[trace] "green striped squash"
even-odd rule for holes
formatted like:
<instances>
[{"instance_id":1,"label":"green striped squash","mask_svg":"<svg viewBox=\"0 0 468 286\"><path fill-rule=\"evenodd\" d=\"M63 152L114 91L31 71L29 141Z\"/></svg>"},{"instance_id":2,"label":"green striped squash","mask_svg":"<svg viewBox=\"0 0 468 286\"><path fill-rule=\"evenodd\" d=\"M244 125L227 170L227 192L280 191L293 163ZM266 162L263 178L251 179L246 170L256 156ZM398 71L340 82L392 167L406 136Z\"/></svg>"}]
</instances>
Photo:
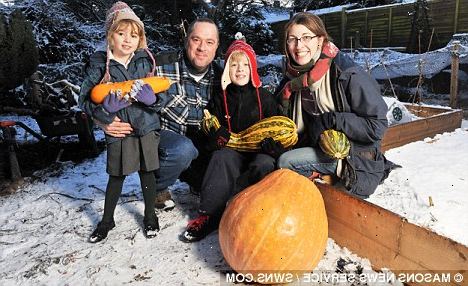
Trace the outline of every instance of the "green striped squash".
<instances>
[{"instance_id":1,"label":"green striped squash","mask_svg":"<svg viewBox=\"0 0 468 286\"><path fill-rule=\"evenodd\" d=\"M332 158L337 159L342 159L348 156L350 148L350 143L348 139L344 133L333 129L329 129L324 131L320 136L319 145L324 153Z\"/></svg>"},{"instance_id":2,"label":"green striped squash","mask_svg":"<svg viewBox=\"0 0 468 286\"><path fill-rule=\"evenodd\" d=\"M261 150L260 142L266 138L270 137L274 140L280 142L285 148L289 148L295 145L298 139L296 124L290 119L284 116L273 116L261 120L245 130L238 133L231 132L230 139L226 146L239 151L248 152L255 152ZM217 130L220 126L218 119L206 110L204 110L204 118L202 122L202 128L206 134L212 126Z\"/></svg>"}]
</instances>

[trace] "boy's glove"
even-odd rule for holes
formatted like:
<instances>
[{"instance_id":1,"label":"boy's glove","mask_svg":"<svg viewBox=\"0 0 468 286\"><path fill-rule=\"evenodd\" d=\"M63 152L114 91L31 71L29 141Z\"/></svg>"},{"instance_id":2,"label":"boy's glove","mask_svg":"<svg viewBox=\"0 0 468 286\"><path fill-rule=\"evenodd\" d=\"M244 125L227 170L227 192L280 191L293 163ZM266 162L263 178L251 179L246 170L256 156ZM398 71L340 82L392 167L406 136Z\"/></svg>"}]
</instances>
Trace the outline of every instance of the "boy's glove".
<instances>
[{"instance_id":1,"label":"boy's glove","mask_svg":"<svg viewBox=\"0 0 468 286\"><path fill-rule=\"evenodd\" d=\"M131 105L131 103L126 100L118 95L118 92L111 91L104 99L102 105L105 110L110 113L115 113L122 109L123 109Z\"/></svg>"},{"instance_id":2,"label":"boy's glove","mask_svg":"<svg viewBox=\"0 0 468 286\"><path fill-rule=\"evenodd\" d=\"M209 139L208 142L207 146L209 151L219 150L220 149L224 147L225 147L229 140L231 135L229 131L223 126L221 126L216 130L213 129L215 128L211 128L208 134Z\"/></svg>"},{"instance_id":3,"label":"boy's glove","mask_svg":"<svg viewBox=\"0 0 468 286\"><path fill-rule=\"evenodd\" d=\"M263 139L260 145L263 153L265 153L271 156L276 159L278 159L283 153L287 151L280 142L274 140L270 137Z\"/></svg>"},{"instance_id":4,"label":"boy's glove","mask_svg":"<svg viewBox=\"0 0 468 286\"><path fill-rule=\"evenodd\" d=\"M318 144L320 137L321 134L326 130L335 128L335 113L333 112L325 112L325 113L318 115L316 115L312 116L309 127L308 126L310 139L311 141L312 147L316 147Z\"/></svg>"},{"instance_id":5,"label":"boy's glove","mask_svg":"<svg viewBox=\"0 0 468 286\"><path fill-rule=\"evenodd\" d=\"M136 101L140 102L148 106L153 105L156 101L156 97L154 92L152 88L149 84L145 84L143 85L142 85L140 90L136 93L135 97L134 97Z\"/></svg>"},{"instance_id":6,"label":"boy's glove","mask_svg":"<svg viewBox=\"0 0 468 286\"><path fill-rule=\"evenodd\" d=\"M280 95L282 100L289 100L290 97L292 93L291 87L291 83L289 80L283 87L279 95Z\"/></svg>"}]
</instances>

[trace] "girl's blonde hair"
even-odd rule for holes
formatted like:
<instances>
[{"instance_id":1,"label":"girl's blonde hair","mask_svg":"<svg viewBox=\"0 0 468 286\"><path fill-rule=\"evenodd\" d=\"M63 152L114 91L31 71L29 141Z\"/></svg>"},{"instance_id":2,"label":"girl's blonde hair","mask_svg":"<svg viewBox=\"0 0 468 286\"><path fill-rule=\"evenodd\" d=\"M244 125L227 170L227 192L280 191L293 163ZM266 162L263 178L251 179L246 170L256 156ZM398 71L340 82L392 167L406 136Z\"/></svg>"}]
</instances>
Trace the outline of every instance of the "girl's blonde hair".
<instances>
[{"instance_id":1,"label":"girl's blonde hair","mask_svg":"<svg viewBox=\"0 0 468 286\"><path fill-rule=\"evenodd\" d=\"M145 36L144 28L137 22L132 20L126 19L125 19L113 24L109 29L109 30L107 34L107 41L110 47L113 48L112 34L115 32L125 28L131 25L132 31L133 32L139 35L139 40L138 49L146 48L145 47L145 43L143 40Z\"/></svg>"}]
</instances>

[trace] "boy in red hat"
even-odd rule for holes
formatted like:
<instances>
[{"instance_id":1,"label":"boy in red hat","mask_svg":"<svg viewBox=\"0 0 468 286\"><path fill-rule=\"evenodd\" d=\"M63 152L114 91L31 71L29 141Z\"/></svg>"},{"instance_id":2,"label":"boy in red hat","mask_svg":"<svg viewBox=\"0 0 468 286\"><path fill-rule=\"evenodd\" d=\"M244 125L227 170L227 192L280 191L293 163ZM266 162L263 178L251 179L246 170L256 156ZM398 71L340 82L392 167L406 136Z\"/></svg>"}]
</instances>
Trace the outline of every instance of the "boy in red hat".
<instances>
[{"instance_id":1,"label":"boy in red hat","mask_svg":"<svg viewBox=\"0 0 468 286\"><path fill-rule=\"evenodd\" d=\"M214 150L203 179L200 196L199 216L189 222L185 231L181 236L181 240L185 242L199 241L218 228L219 222L228 200L243 189L259 181L266 175L275 169L275 159L285 150L279 145L275 145L275 150L269 148L267 154L260 152L241 152L225 147L230 138L230 132L241 132L262 119L279 114L278 105L274 98L266 89L262 88L260 78L257 72L257 65L255 52L249 44L242 40L236 40L229 47L225 56L225 66L221 80L222 93L212 99L210 111L219 119L221 126L218 130L211 130L206 148Z\"/></svg>"}]
</instances>

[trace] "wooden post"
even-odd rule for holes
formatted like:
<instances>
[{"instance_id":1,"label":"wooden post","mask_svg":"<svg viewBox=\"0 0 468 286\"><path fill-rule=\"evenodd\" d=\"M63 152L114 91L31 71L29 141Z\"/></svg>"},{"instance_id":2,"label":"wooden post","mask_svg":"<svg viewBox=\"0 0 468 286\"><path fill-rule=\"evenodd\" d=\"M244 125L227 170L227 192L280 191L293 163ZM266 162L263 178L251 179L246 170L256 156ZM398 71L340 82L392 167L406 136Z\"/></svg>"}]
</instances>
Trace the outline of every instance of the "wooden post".
<instances>
[{"instance_id":1,"label":"wooden post","mask_svg":"<svg viewBox=\"0 0 468 286\"><path fill-rule=\"evenodd\" d=\"M355 49L359 49L361 47L360 38L360 32L361 31L357 30L355 32L355 45L354 43Z\"/></svg>"},{"instance_id":2,"label":"wooden post","mask_svg":"<svg viewBox=\"0 0 468 286\"><path fill-rule=\"evenodd\" d=\"M457 33L458 25L458 19L460 3L460 0L456 0L455 6L454 23L454 28L453 32L454 34Z\"/></svg>"},{"instance_id":3,"label":"wooden post","mask_svg":"<svg viewBox=\"0 0 468 286\"><path fill-rule=\"evenodd\" d=\"M451 65L451 73L450 94L450 107L453 108L457 108L457 102L458 86L458 82L459 60L459 48L460 42L458 41L453 41L453 45L451 54L452 58Z\"/></svg>"},{"instance_id":4,"label":"wooden post","mask_svg":"<svg viewBox=\"0 0 468 286\"><path fill-rule=\"evenodd\" d=\"M341 15L341 47L339 48L344 48L346 43L346 27L347 25L346 8L342 8Z\"/></svg>"},{"instance_id":5,"label":"wooden post","mask_svg":"<svg viewBox=\"0 0 468 286\"><path fill-rule=\"evenodd\" d=\"M387 45L390 46L391 46L392 32L392 17L393 7L390 7L389 9L388 24L387 41Z\"/></svg>"},{"instance_id":6,"label":"wooden post","mask_svg":"<svg viewBox=\"0 0 468 286\"><path fill-rule=\"evenodd\" d=\"M367 38L368 32L368 11L365 11L365 21L364 26L365 44L368 48L369 47L368 36Z\"/></svg>"},{"instance_id":7,"label":"wooden post","mask_svg":"<svg viewBox=\"0 0 468 286\"><path fill-rule=\"evenodd\" d=\"M15 132L13 125L9 126L11 125L3 124L5 125L0 125L3 136L5 138L8 155L8 159L10 167L10 175L11 181L15 181L21 178L22 177L19 164L17 158L15 150L16 141L15 138ZM10 122L6 122L4 123L8 123Z\"/></svg>"}]
</instances>

